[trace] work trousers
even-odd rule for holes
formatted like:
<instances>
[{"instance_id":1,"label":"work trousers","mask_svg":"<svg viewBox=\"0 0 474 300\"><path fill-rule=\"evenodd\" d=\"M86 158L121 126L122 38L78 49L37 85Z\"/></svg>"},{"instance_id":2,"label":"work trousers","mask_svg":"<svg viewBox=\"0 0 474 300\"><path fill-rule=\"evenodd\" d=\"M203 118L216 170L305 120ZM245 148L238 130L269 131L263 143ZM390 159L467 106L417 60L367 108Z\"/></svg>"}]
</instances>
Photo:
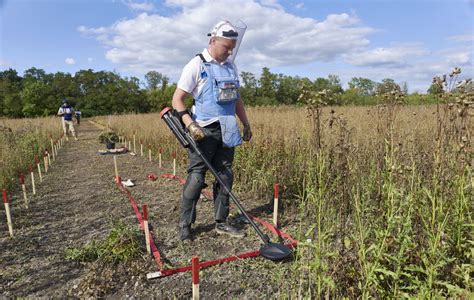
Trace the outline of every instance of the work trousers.
<instances>
[{"instance_id":1,"label":"work trousers","mask_svg":"<svg viewBox=\"0 0 474 300\"><path fill-rule=\"evenodd\" d=\"M223 147L222 140L221 129L219 123L215 122L203 128L205 132L206 136L203 140L196 142L201 152L212 165L230 191L232 187L233 179L232 165L234 157L234 148ZM188 169L188 176L183 191L181 209L181 215L179 225L182 227L189 226L196 221L196 207L201 191L205 184L205 176L208 169L204 162L196 152L189 148L188 153L189 162ZM216 222L225 222L229 214L229 196L216 180L213 185L214 207L214 217Z\"/></svg>"},{"instance_id":2,"label":"work trousers","mask_svg":"<svg viewBox=\"0 0 474 300\"><path fill-rule=\"evenodd\" d=\"M64 120L64 119L62 120L63 130L66 137L67 137L68 130L70 131L73 137L76 137L75 129L74 128L73 121L71 120Z\"/></svg>"}]
</instances>

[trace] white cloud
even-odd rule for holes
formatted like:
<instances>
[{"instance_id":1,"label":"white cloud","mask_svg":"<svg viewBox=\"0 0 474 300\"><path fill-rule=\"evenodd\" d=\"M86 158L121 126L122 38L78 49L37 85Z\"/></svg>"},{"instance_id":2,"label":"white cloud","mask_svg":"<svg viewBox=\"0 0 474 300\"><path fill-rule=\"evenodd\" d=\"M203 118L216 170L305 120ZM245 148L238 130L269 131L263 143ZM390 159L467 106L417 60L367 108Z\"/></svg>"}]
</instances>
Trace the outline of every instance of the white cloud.
<instances>
[{"instance_id":1,"label":"white cloud","mask_svg":"<svg viewBox=\"0 0 474 300\"><path fill-rule=\"evenodd\" d=\"M278 9L281 10L283 10L283 8L278 2L278 0L260 0L260 4L263 6L265 6Z\"/></svg>"},{"instance_id":2,"label":"white cloud","mask_svg":"<svg viewBox=\"0 0 474 300\"><path fill-rule=\"evenodd\" d=\"M302 9L304 6L304 2L301 2L297 4L294 6L298 9Z\"/></svg>"},{"instance_id":3,"label":"white cloud","mask_svg":"<svg viewBox=\"0 0 474 300\"><path fill-rule=\"evenodd\" d=\"M384 48L367 49L357 52L351 53L345 56L346 61L352 65L369 67L382 66L389 68L397 68L406 66L411 61L415 58L428 54L428 51L417 45L396 45L396 46Z\"/></svg>"},{"instance_id":4,"label":"white cloud","mask_svg":"<svg viewBox=\"0 0 474 300\"><path fill-rule=\"evenodd\" d=\"M473 59L473 53L467 48L445 49L432 52L418 45L399 45L394 47L382 49L372 49L347 56L346 59L353 67L349 66L345 71L345 76L340 76L344 81L348 81L353 77L365 77L379 82L385 78L393 78L397 83L407 82L409 86L410 91L426 92L430 84L433 77L445 74L449 74L454 67L461 67L462 71L459 80L474 77L474 71L472 67Z\"/></svg>"},{"instance_id":5,"label":"white cloud","mask_svg":"<svg viewBox=\"0 0 474 300\"><path fill-rule=\"evenodd\" d=\"M72 58L66 58L65 61L66 64L71 65L73 65L77 62Z\"/></svg>"},{"instance_id":6,"label":"white cloud","mask_svg":"<svg viewBox=\"0 0 474 300\"><path fill-rule=\"evenodd\" d=\"M93 60L93 58L92 57L88 57L87 60L90 64Z\"/></svg>"},{"instance_id":7,"label":"white cloud","mask_svg":"<svg viewBox=\"0 0 474 300\"><path fill-rule=\"evenodd\" d=\"M129 7L129 9L136 11L143 11L150 12L155 10L155 7L153 3L147 2L140 2L126 1L123 3Z\"/></svg>"},{"instance_id":8,"label":"white cloud","mask_svg":"<svg viewBox=\"0 0 474 300\"><path fill-rule=\"evenodd\" d=\"M199 0L166 0L165 3L167 6L178 7L193 7L198 5L202 2Z\"/></svg>"},{"instance_id":9,"label":"white cloud","mask_svg":"<svg viewBox=\"0 0 474 300\"><path fill-rule=\"evenodd\" d=\"M456 52L450 53L446 55L446 59L448 63L455 66L460 65L465 65L470 63L471 61L471 55L473 54L466 51L458 51L460 52Z\"/></svg>"},{"instance_id":10,"label":"white cloud","mask_svg":"<svg viewBox=\"0 0 474 300\"><path fill-rule=\"evenodd\" d=\"M241 18L248 26L237 57L238 70L252 72L258 75L263 67L268 67L272 70L280 67L288 69L297 70L316 62L314 69L306 68L306 73L297 75L314 78L332 73L340 75L342 80L360 76L379 81L385 78L392 78L397 82L409 82L409 89L417 89L425 91L433 76L448 73L455 66L463 67L463 76L473 77L472 63L473 59L472 46L473 38L472 34L459 34L446 39L458 44L456 49L436 49L434 52L421 43L393 43L372 47L369 39L370 35L376 32L383 35L387 32L365 25L354 12L331 14L320 20L312 18L296 16L285 11L276 0L166 0L164 5L172 9L173 14L167 15L143 13L129 19L119 20L108 26L93 28L82 26L78 27L78 31L85 35L95 37L106 49L105 57L110 61L118 65L120 70L142 74L154 69L176 81L184 65L197 53L207 46L208 40L207 34L214 24L221 20L235 21ZM319 68L321 65L328 66L327 73ZM299 2L296 7L304 8L304 2ZM339 68L334 70L336 64Z\"/></svg>"},{"instance_id":11,"label":"white cloud","mask_svg":"<svg viewBox=\"0 0 474 300\"><path fill-rule=\"evenodd\" d=\"M452 36L447 39L459 42L464 42L473 43L474 41L474 36L471 32L471 34L459 35Z\"/></svg>"},{"instance_id":12,"label":"white cloud","mask_svg":"<svg viewBox=\"0 0 474 300\"><path fill-rule=\"evenodd\" d=\"M248 26L237 58L240 70L259 72L262 67L303 64L314 61L329 61L369 45L368 35L376 31L372 28L364 26L357 16L344 13L331 15L321 21L315 19L299 17L288 13L281 9L276 1L269 0L257 2L250 0L233 1L227 0L206 0L202 1L186 0L167 0L166 5L182 8L170 16L143 13L131 19L118 21L110 26L97 28L78 27L79 32L94 36L108 48L106 58L114 63L122 65L127 70L143 74L151 70L156 70L176 79L185 63L197 53L207 46L208 39L207 34L212 26L222 19L234 21L241 18Z\"/></svg>"}]
</instances>

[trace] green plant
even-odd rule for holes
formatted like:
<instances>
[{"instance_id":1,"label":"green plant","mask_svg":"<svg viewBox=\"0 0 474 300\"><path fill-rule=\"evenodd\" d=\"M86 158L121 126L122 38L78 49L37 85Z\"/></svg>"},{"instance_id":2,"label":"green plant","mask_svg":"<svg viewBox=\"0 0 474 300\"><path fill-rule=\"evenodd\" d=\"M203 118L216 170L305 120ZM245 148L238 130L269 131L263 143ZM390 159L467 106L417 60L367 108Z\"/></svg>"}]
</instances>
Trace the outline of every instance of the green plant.
<instances>
[{"instance_id":1,"label":"green plant","mask_svg":"<svg viewBox=\"0 0 474 300\"><path fill-rule=\"evenodd\" d=\"M118 134L113 131L107 130L109 131L105 131L101 132L98 138L101 143L106 143L108 142L115 143L119 142L119 138Z\"/></svg>"},{"instance_id":2,"label":"green plant","mask_svg":"<svg viewBox=\"0 0 474 300\"><path fill-rule=\"evenodd\" d=\"M140 243L139 242L140 234L138 230L119 222L119 223L114 224L108 236L103 241L97 241L93 240L82 247L76 248L69 248L65 250L65 259L83 262L90 262L98 260L114 263L128 261L139 256L141 253Z\"/></svg>"}]
</instances>

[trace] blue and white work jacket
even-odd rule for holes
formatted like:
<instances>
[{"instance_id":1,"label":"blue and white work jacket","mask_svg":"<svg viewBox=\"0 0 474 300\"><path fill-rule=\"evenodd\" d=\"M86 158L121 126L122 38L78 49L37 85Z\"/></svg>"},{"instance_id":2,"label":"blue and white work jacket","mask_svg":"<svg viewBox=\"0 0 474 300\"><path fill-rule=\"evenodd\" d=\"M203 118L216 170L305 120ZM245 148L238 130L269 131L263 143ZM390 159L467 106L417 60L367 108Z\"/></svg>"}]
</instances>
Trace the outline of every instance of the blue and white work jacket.
<instances>
[{"instance_id":1,"label":"blue and white work jacket","mask_svg":"<svg viewBox=\"0 0 474 300\"><path fill-rule=\"evenodd\" d=\"M236 102L241 97L238 90L240 86L238 77L232 64L228 62L221 64L210 63L205 61L203 56L201 56L202 62L201 74L201 78L207 78L207 81L197 98L194 99L193 120L205 121L218 117L222 134L222 142L225 147L234 147L242 143L240 132L235 115L236 111Z\"/></svg>"},{"instance_id":2,"label":"blue and white work jacket","mask_svg":"<svg viewBox=\"0 0 474 300\"><path fill-rule=\"evenodd\" d=\"M74 110L71 105L62 105L59 110L60 113L63 113L63 117L65 121L71 121L73 116Z\"/></svg>"}]
</instances>

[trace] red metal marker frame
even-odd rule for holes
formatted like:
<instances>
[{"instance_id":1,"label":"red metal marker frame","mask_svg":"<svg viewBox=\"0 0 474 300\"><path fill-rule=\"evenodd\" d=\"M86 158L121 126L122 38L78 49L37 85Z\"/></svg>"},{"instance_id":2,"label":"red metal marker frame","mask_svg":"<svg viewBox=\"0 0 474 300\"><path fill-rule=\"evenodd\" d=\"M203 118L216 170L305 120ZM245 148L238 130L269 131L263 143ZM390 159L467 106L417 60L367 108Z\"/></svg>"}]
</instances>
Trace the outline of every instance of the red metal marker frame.
<instances>
[{"instance_id":1,"label":"red metal marker frame","mask_svg":"<svg viewBox=\"0 0 474 300\"><path fill-rule=\"evenodd\" d=\"M148 279L155 278L160 278L182 272L191 271L192 269L192 265L185 266L169 269L164 269L164 265L161 258L161 254L155 244L151 232L149 236L151 250L158 267L158 271L148 275ZM199 262L199 267L200 269L211 266L242 259L260 256L260 251L256 250L242 253L218 259ZM288 240L287 246L293 249L297 247L298 241L294 239L288 234L276 228L271 224L263 220L250 215L249 216L255 221L259 223L266 228L279 237ZM116 184L121 191L128 196L130 202L139 222L141 229L144 230L143 223L144 218L138 208L135 200L128 189L121 184L121 180L116 180ZM180 181L181 184L184 184L183 179L171 174L164 174L160 176L171 178ZM208 190L207 194L211 194Z\"/></svg>"}]
</instances>

